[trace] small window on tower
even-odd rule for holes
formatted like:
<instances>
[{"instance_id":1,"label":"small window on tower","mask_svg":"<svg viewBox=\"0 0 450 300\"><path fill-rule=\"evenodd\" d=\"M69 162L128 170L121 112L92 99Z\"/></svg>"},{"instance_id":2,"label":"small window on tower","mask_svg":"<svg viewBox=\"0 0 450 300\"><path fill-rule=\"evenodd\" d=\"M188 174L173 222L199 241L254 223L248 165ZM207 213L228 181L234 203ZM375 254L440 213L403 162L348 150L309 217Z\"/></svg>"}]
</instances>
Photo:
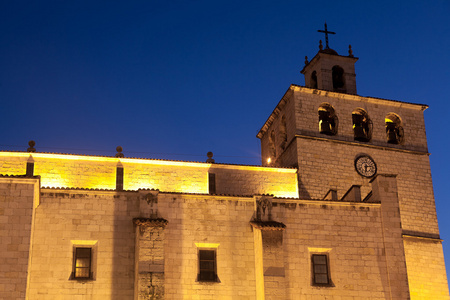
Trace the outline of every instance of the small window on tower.
<instances>
[{"instance_id":1,"label":"small window on tower","mask_svg":"<svg viewBox=\"0 0 450 300\"><path fill-rule=\"evenodd\" d=\"M317 89L318 88L317 79L317 75L316 71L313 71L311 75L310 87L314 89Z\"/></svg>"},{"instance_id":2,"label":"small window on tower","mask_svg":"<svg viewBox=\"0 0 450 300\"><path fill-rule=\"evenodd\" d=\"M400 118L397 114L393 113L389 113L385 118L386 130L386 134L387 142L393 144L402 144L404 140L404 131L402 126L401 125L402 123Z\"/></svg>"},{"instance_id":3,"label":"small window on tower","mask_svg":"<svg viewBox=\"0 0 450 300\"><path fill-rule=\"evenodd\" d=\"M352 112L353 129L354 135L354 139L358 141L367 142L371 140L372 134L372 129L373 125L366 111L360 108L359 108Z\"/></svg>"},{"instance_id":4,"label":"small window on tower","mask_svg":"<svg viewBox=\"0 0 450 300\"><path fill-rule=\"evenodd\" d=\"M331 284L330 276L328 259L328 255L324 254L312 254L311 258L312 264L312 279L313 285L326 286L330 286Z\"/></svg>"},{"instance_id":5,"label":"small window on tower","mask_svg":"<svg viewBox=\"0 0 450 300\"><path fill-rule=\"evenodd\" d=\"M333 87L333 91L346 93L346 90L344 74L344 70L342 67L335 65L332 69L332 75Z\"/></svg>"},{"instance_id":6,"label":"small window on tower","mask_svg":"<svg viewBox=\"0 0 450 300\"><path fill-rule=\"evenodd\" d=\"M334 109L331 105L327 103L322 103L318 110L319 122L319 132L323 134L330 135L335 135L337 134L338 124L338 119L335 113Z\"/></svg>"},{"instance_id":7,"label":"small window on tower","mask_svg":"<svg viewBox=\"0 0 450 300\"><path fill-rule=\"evenodd\" d=\"M201 282L218 282L217 270L216 253L216 249L198 249L198 259L199 263L197 280Z\"/></svg>"}]
</instances>

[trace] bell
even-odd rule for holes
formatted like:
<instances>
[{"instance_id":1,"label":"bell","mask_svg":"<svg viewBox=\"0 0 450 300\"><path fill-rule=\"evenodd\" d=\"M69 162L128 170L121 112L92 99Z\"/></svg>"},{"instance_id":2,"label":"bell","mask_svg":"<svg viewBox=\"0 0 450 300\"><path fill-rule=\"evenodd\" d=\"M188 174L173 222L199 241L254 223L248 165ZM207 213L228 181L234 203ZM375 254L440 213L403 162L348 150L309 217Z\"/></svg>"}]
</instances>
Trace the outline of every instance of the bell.
<instances>
[{"instance_id":1,"label":"bell","mask_svg":"<svg viewBox=\"0 0 450 300\"><path fill-rule=\"evenodd\" d=\"M355 124L353 130L354 128L354 139L360 141L367 142L368 140L368 138L366 132L363 127L362 124Z\"/></svg>"},{"instance_id":2,"label":"bell","mask_svg":"<svg viewBox=\"0 0 450 300\"><path fill-rule=\"evenodd\" d=\"M396 124L391 122L387 122L386 125L387 142L393 144L397 144L399 143L398 139L398 135L397 131Z\"/></svg>"},{"instance_id":3,"label":"bell","mask_svg":"<svg viewBox=\"0 0 450 300\"><path fill-rule=\"evenodd\" d=\"M319 132L323 134L332 135L333 135L333 124L331 123L332 119L330 117L330 112L328 111L323 110L319 110L318 115L319 113Z\"/></svg>"},{"instance_id":4,"label":"bell","mask_svg":"<svg viewBox=\"0 0 450 300\"><path fill-rule=\"evenodd\" d=\"M360 114L352 114L353 123L354 137L355 140L360 141L366 142L369 141L368 134L367 126L367 122L364 122L364 116Z\"/></svg>"},{"instance_id":5,"label":"bell","mask_svg":"<svg viewBox=\"0 0 450 300\"><path fill-rule=\"evenodd\" d=\"M360 126L363 122L364 124L364 116L360 114L356 113L352 114L353 125L354 124L360 124Z\"/></svg>"}]
</instances>

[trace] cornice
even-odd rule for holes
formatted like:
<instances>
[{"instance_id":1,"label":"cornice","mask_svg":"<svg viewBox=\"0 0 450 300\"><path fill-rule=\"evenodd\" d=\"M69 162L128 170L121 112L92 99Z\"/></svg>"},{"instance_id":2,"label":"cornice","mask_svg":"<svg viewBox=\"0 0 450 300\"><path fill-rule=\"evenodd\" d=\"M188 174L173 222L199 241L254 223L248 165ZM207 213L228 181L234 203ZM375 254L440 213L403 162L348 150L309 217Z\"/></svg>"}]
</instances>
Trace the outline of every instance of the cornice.
<instances>
[{"instance_id":1,"label":"cornice","mask_svg":"<svg viewBox=\"0 0 450 300\"><path fill-rule=\"evenodd\" d=\"M339 140L311 136L296 134L295 137L298 138L302 138L307 139L324 141L329 142L343 144L347 144L355 146L359 146L364 147L377 149L382 150L386 150L400 152L413 154L420 155L430 155L430 153L425 151L419 151L403 149L387 147L369 144L365 144L356 142Z\"/></svg>"}]
</instances>

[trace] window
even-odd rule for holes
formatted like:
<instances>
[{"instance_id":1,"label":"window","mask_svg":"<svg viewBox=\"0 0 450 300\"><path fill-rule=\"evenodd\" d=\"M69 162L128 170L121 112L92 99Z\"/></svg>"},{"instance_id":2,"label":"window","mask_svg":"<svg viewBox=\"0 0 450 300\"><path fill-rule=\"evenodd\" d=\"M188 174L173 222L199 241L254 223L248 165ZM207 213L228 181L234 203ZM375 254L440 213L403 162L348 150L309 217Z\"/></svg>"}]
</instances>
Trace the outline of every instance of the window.
<instances>
[{"instance_id":1,"label":"window","mask_svg":"<svg viewBox=\"0 0 450 300\"><path fill-rule=\"evenodd\" d=\"M400 118L397 114L393 113L389 113L385 118L386 130L386 138L388 143L395 144L402 144L404 140L404 133L403 128L401 125L402 123Z\"/></svg>"},{"instance_id":2,"label":"window","mask_svg":"<svg viewBox=\"0 0 450 300\"><path fill-rule=\"evenodd\" d=\"M331 105L327 103L322 103L324 104L321 104L318 110L319 122L319 131L321 134L332 135L336 135L337 133L338 123L338 119L335 113L334 109Z\"/></svg>"},{"instance_id":3,"label":"window","mask_svg":"<svg viewBox=\"0 0 450 300\"><path fill-rule=\"evenodd\" d=\"M92 248L88 247L74 247L74 254L73 275L73 279L92 279Z\"/></svg>"},{"instance_id":4,"label":"window","mask_svg":"<svg viewBox=\"0 0 450 300\"><path fill-rule=\"evenodd\" d=\"M330 285L331 283L329 273L328 256L325 254L312 254L312 265L313 285Z\"/></svg>"},{"instance_id":5,"label":"window","mask_svg":"<svg viewBox=\"0 0 450 300\"><path fill-rule=\"evenodd\" d=\"M203 282L218 282L217 270L216 255L216 249L198 249L199 270L197 280Z\"/></svg>"},{"instance_id":6,"label":"window","mask_svg":"<svg viewBox=\"0 0 450 300\"><path fill-rule=\"evenodd\" d=\"M354 139L358 141L367 142L371 140L373 123L372 122L369 117L367 112L364 110L360 108L359 108L352 112L353 129L354 135Z\"/></svg>"}]
</instances>

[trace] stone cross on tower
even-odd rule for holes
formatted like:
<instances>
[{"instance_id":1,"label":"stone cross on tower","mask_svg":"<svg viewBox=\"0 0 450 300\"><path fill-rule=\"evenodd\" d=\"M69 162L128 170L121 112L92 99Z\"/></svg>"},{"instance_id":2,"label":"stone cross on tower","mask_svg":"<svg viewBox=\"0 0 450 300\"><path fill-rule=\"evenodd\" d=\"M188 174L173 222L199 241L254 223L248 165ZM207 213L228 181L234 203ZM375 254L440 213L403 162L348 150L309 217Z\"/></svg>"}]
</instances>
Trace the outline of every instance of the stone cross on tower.
<instances>
[{"instance_id":1,"label":"stone cross on tower","mask_svg":"<svg viewBox=\"0 0 450 300\"><path fill-rule=\"evenodd\" d=\"M326 49L329 49L328 34L337 34L334 32L328 31L327 28L327 24L325 21L325 30L318 30L318 32L325 33L326 47Z\"/></svg>"}]
</instances>

